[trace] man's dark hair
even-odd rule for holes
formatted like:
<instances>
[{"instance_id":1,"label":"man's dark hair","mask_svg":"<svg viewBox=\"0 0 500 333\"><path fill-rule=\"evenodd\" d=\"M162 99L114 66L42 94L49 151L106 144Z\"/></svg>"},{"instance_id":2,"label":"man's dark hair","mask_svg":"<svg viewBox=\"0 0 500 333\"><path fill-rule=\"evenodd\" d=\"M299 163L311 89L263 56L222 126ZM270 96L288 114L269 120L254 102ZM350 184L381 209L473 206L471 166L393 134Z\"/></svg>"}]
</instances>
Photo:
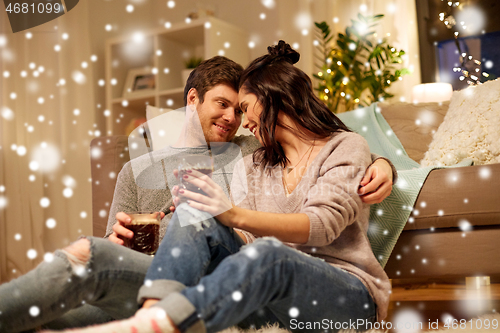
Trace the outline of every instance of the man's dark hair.
<instances>
[{"instance_id":1,"label":"man's dark hair","mask_svg":"<svg viewBox=\"0 0 500 333\"><path fill-rule=\"evenodd\" d=\"M187 105L187 96L190 89L195 88L196 89L201 103L204 103L204 96L207 91L220 84L225 84L237 91L239 86L239 80L244 67L227 58L222 56L215 56L200 63L190 74L185 86L184 93L184 105Z\"/></svg>"},{"instance_id":2,"label":"man's dark hair","mask_svg":"<svg viewBox=\"0 0 500 333\"><path fill-rule=\"evenodd\" d=\"M254 161L260 163L262 167L285 166L288 160L280 144L276 141L275 132L277 126L286 127L278 120L278 113L283 112L296 124L312 133L318 138L327 138L339 131L350 131L345 124L327 108L325 104L314 94L310 78L304 72L293 65L299 60L300 55L283 41L279 41L278 45L268 47L268 54L255 59L244 71L241 76L240 87L245 93L254 94L263 109L260 116L259 136L263 139L263 146L254 152ZM304 137L303 133L295 131L296 136Z\"/></svg>"}]
</instances>

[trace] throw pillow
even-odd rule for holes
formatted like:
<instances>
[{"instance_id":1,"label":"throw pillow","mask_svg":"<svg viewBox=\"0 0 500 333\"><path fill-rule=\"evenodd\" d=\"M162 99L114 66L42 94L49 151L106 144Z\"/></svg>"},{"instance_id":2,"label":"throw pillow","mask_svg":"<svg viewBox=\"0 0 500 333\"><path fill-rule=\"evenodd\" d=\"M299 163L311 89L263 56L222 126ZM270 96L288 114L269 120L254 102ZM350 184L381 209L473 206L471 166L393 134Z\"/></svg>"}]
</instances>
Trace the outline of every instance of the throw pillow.
<instances>
[{"instance_id":1,"label":"throw pillow","mask_svg":"<svg viewBox=\"0 0 500 333\"><path fill-rule=\"evenodd\" d=\"M455 91L452 96L448 112L435 134L427 152L421 162L421 166L444 165L453 165L467 158L472 159L476 165L485 164L500 163L500 80L495 80L476 86L472 86L460 91Z\"/></svg>"}]
</instances>

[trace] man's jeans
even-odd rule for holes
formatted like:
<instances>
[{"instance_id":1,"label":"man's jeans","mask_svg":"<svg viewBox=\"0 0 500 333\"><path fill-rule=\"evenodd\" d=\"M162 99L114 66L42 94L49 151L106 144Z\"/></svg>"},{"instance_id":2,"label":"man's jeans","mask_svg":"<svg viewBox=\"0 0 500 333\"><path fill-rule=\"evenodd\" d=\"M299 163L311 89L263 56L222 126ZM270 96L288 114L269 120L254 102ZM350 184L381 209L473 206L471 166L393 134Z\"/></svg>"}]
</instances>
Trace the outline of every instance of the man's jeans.
<instances>
[{"instance_id":1,"label":"man's jeans","mask_svg":"<svg viewBox=\"0 0 500 333\"><path fill-rule=\"evenodd\" d=\"M18 278L0 286L0 332L17 332L35 328L41 326L48 328L58 328L79 327L108 321L114 319L121 319L130 317L137 311L138 307L136 299L139 288L143 284L146 272L151 263L151 257L112 243L108 240L89 237L91 248L89 261L86 265L76 269L72 267L65 254L59 251L55 251L53 260L49 262L42 262L37 268Z\"/></svg>"},{"instance_id":2,"label":"man's jeans","mask_svg":"<svg viewBox=\"0 0 500 333\"><path fill-rule=\"evenodd\" d=\"M285 245L274 238L263 238L242 247L243 242L233 230L210 218L201 223L181 227L177 215L183 207L179 207L170 222L165 236L147 274L145 284L140 288L139 301L149 298L161 299L156 305L164 309L181 331L196 332L216 332L239 323L246 327L253 326L259 327L265 323L278 324L294 331L304 330L306 322L316 322L314 331L336 330L335 323L346 325L358 319L373 322L376 315L376 307L367 289L358 278L317 258L309 256Z\"/></svg>"}]
</instances>

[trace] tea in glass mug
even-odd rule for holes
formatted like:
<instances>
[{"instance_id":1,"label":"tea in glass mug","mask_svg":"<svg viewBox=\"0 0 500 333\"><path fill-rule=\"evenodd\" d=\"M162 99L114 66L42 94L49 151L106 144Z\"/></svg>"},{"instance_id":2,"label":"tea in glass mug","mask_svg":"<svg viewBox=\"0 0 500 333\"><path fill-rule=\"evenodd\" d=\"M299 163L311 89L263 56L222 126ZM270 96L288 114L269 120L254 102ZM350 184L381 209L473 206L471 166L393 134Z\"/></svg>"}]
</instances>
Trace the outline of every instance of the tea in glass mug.
<instances>
[{"instance_id":1,"label":"tea in glass mug","mask_svg":"<svg viewBox=\"0 0 500 333\"><path fill-rule=\"evenodd\" d=\"M124 246L145 254L152 255L157 251L159 244L159 233L161 217L160 212L131 212L126 214L130 216L131 220L130 224L124 224L124 227L132 231L134 235L132 239L121 237L118 237L124 241Z\"/></svg>"}]
</instances>

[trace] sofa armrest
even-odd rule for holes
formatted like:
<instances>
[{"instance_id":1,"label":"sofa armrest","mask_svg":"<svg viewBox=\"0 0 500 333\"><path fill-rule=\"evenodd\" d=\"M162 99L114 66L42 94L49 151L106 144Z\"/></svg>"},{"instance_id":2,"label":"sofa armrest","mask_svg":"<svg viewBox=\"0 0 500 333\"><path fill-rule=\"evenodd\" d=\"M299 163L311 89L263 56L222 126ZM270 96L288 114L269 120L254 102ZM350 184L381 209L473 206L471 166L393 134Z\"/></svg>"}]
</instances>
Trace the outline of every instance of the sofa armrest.
<instances>
[{"instance_id":1,"label":"sofa armrest","mask_svg":"<svg viewBox=\"0 0 500 333\"><path fill-rule=\"evenodd\" d=\"M437 169L430 172L421 190L409 219L384 269L391 279L440 278L452 278L468 276L500 276L500 253L497 245L500 234L500 163L491 165L471 166L457 168Z\"/></svg>"},{"instance_id":2,"label":"sofa armrest","mask_svg":"<svg viewBox=\"0 0 500 333\"><path fill-rule=\"evenodd\" d=\"M421 190L414 206L414 210L411 215L409 223L405 226L405 230L414 230L436 228L459 228L461 221L466 221L473 226L500 225L500 164L485 165L443 169L437 169L430 172Z\"/></svg>"},{"instance_id":3,"label":"sofa armrest","mask_svg":"<svg viewBox=\"0 0 500 333\"><path fill-rule=\"evenodd\" d=\"M93 235L97 237L103 237L105 234L109 211L112 203L117 176L121 169L130 160L128 149L128 136L124 135L101 137L93 139L90 144L91 154L92 197L92 215Z\"/></svg>"}]
</instances>

